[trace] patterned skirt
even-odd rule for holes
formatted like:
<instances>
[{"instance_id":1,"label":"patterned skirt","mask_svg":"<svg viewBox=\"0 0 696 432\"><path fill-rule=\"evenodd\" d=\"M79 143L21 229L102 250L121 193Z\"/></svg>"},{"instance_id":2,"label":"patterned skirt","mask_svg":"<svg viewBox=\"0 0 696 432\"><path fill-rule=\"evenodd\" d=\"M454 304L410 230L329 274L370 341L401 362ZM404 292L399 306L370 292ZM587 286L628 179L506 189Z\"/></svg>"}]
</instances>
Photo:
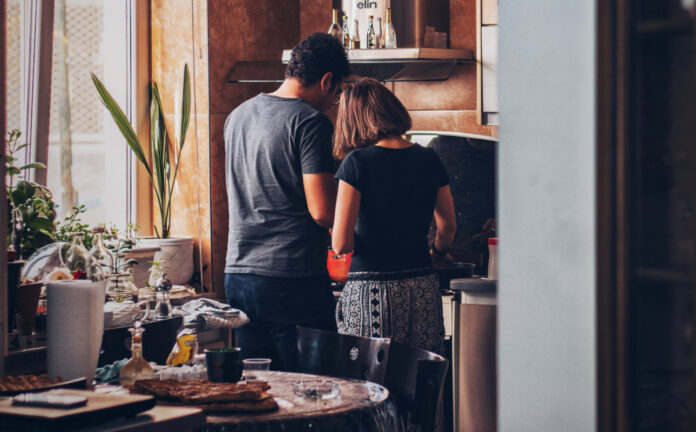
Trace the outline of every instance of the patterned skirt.
<instances>
[{"instance_id":1,"label":"patterned skirt","mask_svg":"<svg viewBox=\"0 0 696 432\"><path fill-rule=\"evenodd\" d=\"M441 354L444 338L444 327L442 303L438 277L429 269L417 269L401 272L351 272L336 307L337 324L339 333L370 337L387 337L393 340Z\"/></svg>"}]
</instances>

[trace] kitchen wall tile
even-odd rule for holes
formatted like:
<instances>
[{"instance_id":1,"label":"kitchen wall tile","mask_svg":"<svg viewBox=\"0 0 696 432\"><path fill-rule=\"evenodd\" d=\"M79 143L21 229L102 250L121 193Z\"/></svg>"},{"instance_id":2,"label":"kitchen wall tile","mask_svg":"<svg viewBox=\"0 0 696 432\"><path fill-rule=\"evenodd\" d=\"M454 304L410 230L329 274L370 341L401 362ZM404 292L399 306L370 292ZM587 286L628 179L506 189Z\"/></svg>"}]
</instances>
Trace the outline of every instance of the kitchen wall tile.
<instances>
[{"instance_id":1,"label":"kitchen wall tile","mask_svg":"<svg viewBox=\"0 0 696 432\"><path fill-rule=\"evenodd\" d=\"M280 61L283 49L294 46L300 39L300 0L287 0L282 2L267 0L240 0L233 2L222 0L209 0L208 5L209 50L210 72L209 78L210 92L210 113L227 114L242 102L260 92L273 90L278 85L240 84L231 84L226 82L227 76L235 63L242 60L253 61Z\"/></svg>"},{"instance_id":2,"label":"kitchen wall tile","mask_svg":"<svg viewBox=\"0 0 696 432\"><path fill-rule=\"evenodd\" d=\"M475 63L456 66L450 80L435 82L398 82L393 84L395 94L409 110L474 110L476 106L476 74Z\"/></svg>"},{"instance_id":3,"label":"kitchen wall tile","mask_svg":"<svg viewBox=\"0 0 696 432\"><path fill-rule=\"evenodd\" d=\"M210 224L209 141L209 130L208 55L207 0L172 0L151 0L152 79L158 83L167 127L174 145L174 139L179 133L176 129L177 119L180 115L184 64L188 62L192 83L192 98L191 119L182 155L172 200L172 235L191 235L195 237L194 269L201 272L203 286L211 288L210 256L211 230ZM155 220L159 220L158 211L153 211Z\"/></svg>"},{"instance_id":4,"label":"kitchen wall tile","mask_svg":"<svg viewBox=\"0 0 696 432\"><path fill-rule=\"evenodd\" d=\"M332 0L300 0L300 40L316 32L326 32L330 26L332 17L331 13L332 5ZM339 25L342 18L339 15ZM286 47L291 49L291 46Z\"/></svg>"}]
</instances>

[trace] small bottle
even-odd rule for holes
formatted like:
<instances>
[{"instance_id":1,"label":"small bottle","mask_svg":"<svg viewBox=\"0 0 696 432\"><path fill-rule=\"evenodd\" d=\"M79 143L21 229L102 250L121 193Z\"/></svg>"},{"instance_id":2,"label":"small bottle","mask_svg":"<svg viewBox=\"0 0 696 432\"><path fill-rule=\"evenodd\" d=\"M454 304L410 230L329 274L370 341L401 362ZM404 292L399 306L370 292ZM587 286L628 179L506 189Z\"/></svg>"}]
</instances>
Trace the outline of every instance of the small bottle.
<instances>
[{"instance_id":1,"label":"small bottle","mask_svg":"<svg viewBox=\"0 0 696 432\"><path fill-rule=\"evenodd\" d=\"M386 13L386 21L384 27L383 35L384 41L384 48L391 49L397 48L397 42L395 30L392 21L391 8L387 8Z\"/></svg>"},{"instance_id":2,"label":"small bottle","mask_svg":"<svg viewBox=\"0 0 696 432\"><path fill-rule=\"evenodd\" d=\"M498 280L497 263L497 253L498 237L492 237L488 239L489 256L488 263L487 278L490 280Z\"/></svg>"},{"instance_id":3,"label":"small bottle","mask_svg":"<svg viewBox=\"0 0 696 432\"><path fill-rule=\"evenodd\" d=\"M110 274L117 272L114 266L114 258L112 252L107 249L105 245L103 236L106 228L100 226L91 228L94 235L94 245L89 252L92 257L102 269L106 277Z\"/></svg>"},{"instance_id":4,"label":"small bottle","mask_svg":"<svg viewBox=\"0 0 696 432\"><path fill-rule=\"evenodd\" d=\"M338 10L336 9L332 9L332 23L328 31L328 34L336 38L340 41L342 41L342 32L341 28L338 23Z\"/></svg>"},{"instance_id":5,"label":"small bottle","mask_svg":"<svg viewBox=\"0 0 696 432\"><path fill-rule=\"evenodd\" d=\"M359 33L359 27L358 20L354 18L353 25L353 31L352 33L350 49L360 49L361 45Z\"/></svg>"},{"instance_id":6,"label":"small bottle","mask_svg":"<svg viewBox=\"0 0 696 432\"><path fill-rule=\"evenodd\" d=\"M373 18L371 14L368 18L368 28L366 36L366 49L377 49L376 35L374 27Z\"/></svg>"},{"instance_id":7,"label":"small bottle","mask_svg":"<svg viewBox=\"0 0 696 432\"><path fill-rule=\"evenodd\" d=\"M142 333L146 330L142 328L141 320L137 320L132 328L128 330L131 334L132 342L132 348L131 346L132 355L126 364L124 364L120 371L119 378L120 384L125 387L131 387L136 380L145 379L150 379L157 378L152 368L142 356Z\"/></svg>"},{"instance_id":8,"label":"small bottle","mask_svg":"<svg viewBox=\"0 0 696 432\"><path fill-rule=\"evenodd\" d=\"M345 50L350 49L351 45L351 41L349 25L348 17L344 14L342 24L343 24L342 31L342 43Z\"/></svg>"},{"instance_id":9,"label":"small bottle","mask_svg":"<svg viewBox=\"0 0 696 432\"><path fill-rule=\"evenodd\" d=\"M383 48L384 42L383 38L382 23L382 18L378 18L377 22L378 21L376 29L376 34L377 48Z\"/></svg>"}]
</instances>

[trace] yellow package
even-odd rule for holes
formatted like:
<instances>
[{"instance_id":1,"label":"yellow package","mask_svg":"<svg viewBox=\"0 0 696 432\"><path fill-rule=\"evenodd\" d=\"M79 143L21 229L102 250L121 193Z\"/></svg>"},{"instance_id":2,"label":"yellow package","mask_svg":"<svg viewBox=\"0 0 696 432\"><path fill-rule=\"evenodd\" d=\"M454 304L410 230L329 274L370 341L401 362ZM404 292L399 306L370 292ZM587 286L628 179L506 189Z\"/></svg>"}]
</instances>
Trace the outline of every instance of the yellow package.
<instances>
[{"instance_id":1,"label":"yellow package","mask_svg":"<svg viewBox=\"0 0 696 432\"><path fill-rule=\"evenodd\" d=\"M196 333L194 329L184 329L178 334L176 342L170 354L167 359L167 365L173 366L177 366L185 364L193 364L195 355L198 353L198 342Z\"/></svg>"}]
</instances>

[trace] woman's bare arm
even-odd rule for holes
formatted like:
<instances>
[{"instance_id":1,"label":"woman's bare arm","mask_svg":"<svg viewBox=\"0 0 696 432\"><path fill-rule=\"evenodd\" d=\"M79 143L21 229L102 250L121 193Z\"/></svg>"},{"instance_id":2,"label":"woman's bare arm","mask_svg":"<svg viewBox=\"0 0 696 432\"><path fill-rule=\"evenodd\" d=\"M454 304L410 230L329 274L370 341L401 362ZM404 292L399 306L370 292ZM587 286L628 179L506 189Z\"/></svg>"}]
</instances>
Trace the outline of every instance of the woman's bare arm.
<instances>
[{"instance_id":1,"label":"woman's bare arm","mask_svg":"<svg viewBox=\"0 0 696 432\"><path fill-rule=\"evenodd\" d=\"M352 252L354 247L354 235L355 227L360 207L361 193L349 184L341 180L339 182L332 236L332 248L336 254L342 254Z\"/></svg>"},{"instance_id":2,"label":"woman's bare arm","mask_svg":"<svg viewBox=\"0 0 696 432\"><path fill-rule=\"evenodd\" d=\"M434 246L440 253L446 253L450 248L456 232L456 219L454 205L449 185L440 188L438 191L434 213L437 230L436 237L434 241Z\"/></svg>"}]
</instances>

